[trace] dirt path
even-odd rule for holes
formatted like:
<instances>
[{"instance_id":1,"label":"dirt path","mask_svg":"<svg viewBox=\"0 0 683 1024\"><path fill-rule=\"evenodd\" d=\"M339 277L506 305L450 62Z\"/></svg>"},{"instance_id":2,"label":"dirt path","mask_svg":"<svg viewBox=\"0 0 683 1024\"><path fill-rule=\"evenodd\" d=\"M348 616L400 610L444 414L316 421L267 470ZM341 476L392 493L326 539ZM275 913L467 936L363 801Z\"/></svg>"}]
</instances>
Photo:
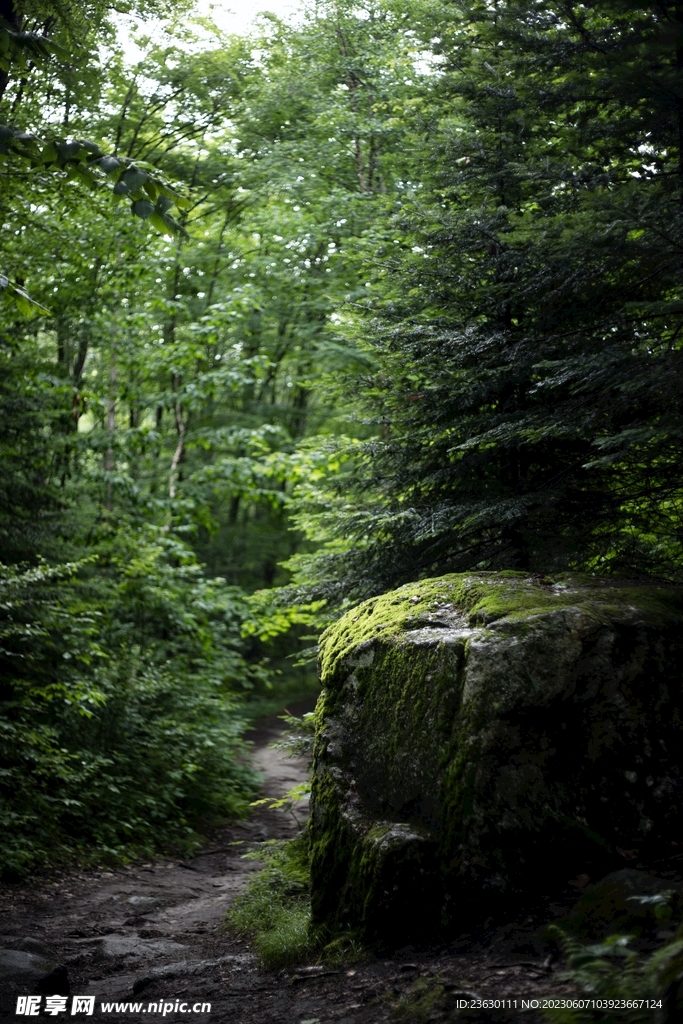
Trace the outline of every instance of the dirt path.
<instances>
[{"instance_id":1,"label":"dirt path","mask_svg":"<svg viewBox=\"0 0 683 1024\"><path fill-rule=\"evenodd\" d=\"M67 967L72 993L96 996L94 1016L113 1021L147 1020L150 1013L168 1020L233 1024L370 1024L393 1019L402 1000L413 998L419 987L431 988L440 979L446 986L444 998L452 1000L462 990L505 1001L566 993L566 986L542 968L540 960L499 951L416 951L409 947L387 960L376 960L335 971L317 969L268 972L263 969L245 941L230 935L222 927L227 907L246 886L258 863L241 859L244 850L267 839L293 837L299 826L290 814L257 807L249 820L224 827L192 861L167 860L138 864L116 871L78 872L0 889L0 948L16 949L26 938L42 943L47 953ZM280 795L305 778L305 764L287 759L267 745L278 736L279 722L274 715L253 734L255 763L264 774L264 794ZM128 1003L128 1009L104 1012L102 1002ZM420 1020L412 1012L402 1020ZM201 1012L201 1004L211 1004L210 1011Z\"/></svg>"}]
</instances>

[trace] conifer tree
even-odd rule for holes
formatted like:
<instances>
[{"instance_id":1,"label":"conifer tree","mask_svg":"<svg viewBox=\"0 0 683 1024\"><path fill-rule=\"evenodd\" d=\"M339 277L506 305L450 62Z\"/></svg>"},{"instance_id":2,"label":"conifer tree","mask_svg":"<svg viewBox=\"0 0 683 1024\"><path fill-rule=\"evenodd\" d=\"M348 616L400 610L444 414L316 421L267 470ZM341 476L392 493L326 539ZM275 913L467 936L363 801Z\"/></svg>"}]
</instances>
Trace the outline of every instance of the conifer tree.
<instances>
[{"instance_id":1,"label":"conifer tree","mask_svg":"<svg viewBox=\"0 0 683 1024\"><path fill-rule=\"evenodd\" d=\"M343 496L319 495L308 526L335 539L304 573L317 594L364 596L421 576L480 568L546 572L567 569L680 577L683 566L681 468L683 453L683 76L683 5L603 0L589 5L566 2L469 3L441 25L440 113L428 133L425 188L397 214L395 238L403 239L401 261L385 250L384 298L372 322L362 321L359 333L378 360L378 372L364 382L364 397L382 431L355 462L356 502L350 501L347 478Z\"/></svg>"}]
</instances>

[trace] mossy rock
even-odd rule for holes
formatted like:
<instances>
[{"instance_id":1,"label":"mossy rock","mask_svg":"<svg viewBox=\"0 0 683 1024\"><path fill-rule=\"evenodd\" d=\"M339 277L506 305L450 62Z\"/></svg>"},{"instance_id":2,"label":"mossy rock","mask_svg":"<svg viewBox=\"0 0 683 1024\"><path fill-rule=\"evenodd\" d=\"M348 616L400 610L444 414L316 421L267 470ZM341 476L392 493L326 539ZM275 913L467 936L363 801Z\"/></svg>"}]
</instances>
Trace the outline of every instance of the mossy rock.
<instances>
[{"instance_id":1,"label":"mossy rock","mask_svg":"<svg viewBox=\"0 0 683 1024\"><path fill-rule=\"evenodd\" d=\"M356 607L322 635L320 649L321 698L318 705L311 822L313 924L327 930L355 930L366 940L394 943L466 929L564 887L570 877L585 872L595 878L624 864L616 848L641 849L679 838L683 771L683 587L582 577L530 578L514 572L452 575L411 584Z\"/></svg>"},{"instance_id":2,"label":"mossy rock","mask_svg":"<svg viewBox=\"0 0 683 1024\"><path fill-rule=\"evenodd\" d=\"M671 882L634 869L623 869L611 873L584 892L569 914L558 922L564 931L584 941L601 939L616 933L630 934L639 937L662 927L680 923L683 910L683 884Z\"/></svg>"}]
</instances>

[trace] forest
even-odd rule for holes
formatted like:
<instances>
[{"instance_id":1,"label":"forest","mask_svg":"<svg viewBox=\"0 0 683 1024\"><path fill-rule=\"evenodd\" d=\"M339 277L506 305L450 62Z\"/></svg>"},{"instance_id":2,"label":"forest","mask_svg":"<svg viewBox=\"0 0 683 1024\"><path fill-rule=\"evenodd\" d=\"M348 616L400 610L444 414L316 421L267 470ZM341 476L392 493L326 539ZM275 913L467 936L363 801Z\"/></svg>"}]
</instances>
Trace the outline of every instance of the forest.
<instances>
[{"instance_id":1,"label":"forest","mask_svg":"<svg viewBox=\"0 0 683 1024\"><path fill-rule=\"evenodd\" d=\"M242 817L259 794L243 734L252 722L318 692L314 655L319 634L366 599L444 574L495 572L545 580L563 573L676 586L683 578L683 6L673 2L538 0L313 0L295 20L261 14L246 35L228 35L186 0L0 0L0 876L9 882L69 864L122 865L173 850L190 856L214 824Z\"/></svg>"}]
</instances>

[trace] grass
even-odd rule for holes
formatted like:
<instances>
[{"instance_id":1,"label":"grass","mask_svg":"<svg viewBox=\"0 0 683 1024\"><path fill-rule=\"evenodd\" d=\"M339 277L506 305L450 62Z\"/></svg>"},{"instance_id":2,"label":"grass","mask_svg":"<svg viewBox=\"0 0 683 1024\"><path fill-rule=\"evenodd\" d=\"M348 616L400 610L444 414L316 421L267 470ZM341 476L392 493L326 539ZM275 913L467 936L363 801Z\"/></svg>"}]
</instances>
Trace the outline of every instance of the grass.
<instances>
[{"instance_id":1,"label":"grass","mask_svg":"<svg viewBox=\"0 0 683 1024\"><path fill-rule=\"evenodd\" d=\"M249 883L246 893L238 898L228 913L226 923L230 930L249 939L254 950L268 969L304 964L312 961L333 967L359 961L367 954L364 948L352 935L339 935L330 940L312 930L310 906L308 836L304 833L292 840L272 840L262 844L261 849L245 856L262 861L264 867Z\"/></svg>"},{"instance_id":2,"label":"grass","mask_svg":"<svg viewBox=\"0 0 683 1024\"><path fill-rule=\"evenodd\" d=\"M405 1024L427 1024L431 1021L446 1020L450 1015L449 1001L443 985L436 979L420 979L392 1006L392 1015L396 1020Z\"/></svg>"},{"instance_id":3,"label":"grass","mask_svg":"<svg viewBox=\"0 0 683 1024\"><path fill-rule=\"evenodd\" d=\"M317 951L310 935L310 910L308 848L307 838L302 835L292 840L272 840L262 844L263 849L245 856L263 861L264 867L250 882L246 893L237 899L227 916L227 924L236 933L250 938L253 947L268 968L286 966L309 959Z\"/></svg>"}]
</instances>

